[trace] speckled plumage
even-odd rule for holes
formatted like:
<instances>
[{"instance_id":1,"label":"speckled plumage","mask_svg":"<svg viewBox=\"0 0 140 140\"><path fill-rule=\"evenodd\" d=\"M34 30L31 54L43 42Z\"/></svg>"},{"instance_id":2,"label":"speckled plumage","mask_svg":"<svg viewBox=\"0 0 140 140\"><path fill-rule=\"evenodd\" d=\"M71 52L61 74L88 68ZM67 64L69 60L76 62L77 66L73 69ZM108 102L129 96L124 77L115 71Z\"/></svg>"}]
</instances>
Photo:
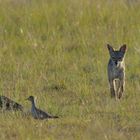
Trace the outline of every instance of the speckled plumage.
<instances>
[{"instance_id":1,"label":"speckled plumage","mask_svg":"<svg viewBox=\"0 0 140 140\"><path fill-rule=\"evenodd\" d=\"M16 102L12 100L7 97L1 95L0 98L0 107L5 110L14 110L14 111L18 110L23 111L23 106Z\"/></svg>"}]
</instances>

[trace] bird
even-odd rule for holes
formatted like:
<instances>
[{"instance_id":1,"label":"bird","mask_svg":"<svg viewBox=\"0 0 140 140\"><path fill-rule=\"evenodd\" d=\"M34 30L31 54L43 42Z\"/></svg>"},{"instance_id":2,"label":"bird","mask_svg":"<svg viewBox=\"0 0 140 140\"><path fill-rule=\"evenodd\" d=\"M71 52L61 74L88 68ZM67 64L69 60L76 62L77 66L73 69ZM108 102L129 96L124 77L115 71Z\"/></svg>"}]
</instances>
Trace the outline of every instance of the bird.
<instances>
[{"instance_id":1,"label":"bird","mask_svg":"<svg viewBox=\"0 0 140 140\"><path fill-rule=\"evenodd\" d=\"M49 119L58 118L58 116L55 116L51 115L48 113L41 110L36 107L34 99L34 96L29 96L26 100L30 101L32 103L31 112L32 115L34 119L38 119L42 120L45 119Z\"/></svg>"},{"instance_id":2,"label":"bird","mask_svg":"<svg viewBox=\"0 0 140 140\"><path fill-rule=\"evenodd\" d=\"M0 96L0 108L4 109L5 110L11 110L15 111L20 110L18 111L23 111L23 106L20 104L16 102L5 96L1 95Z\"/></svg>"}]
</instances>

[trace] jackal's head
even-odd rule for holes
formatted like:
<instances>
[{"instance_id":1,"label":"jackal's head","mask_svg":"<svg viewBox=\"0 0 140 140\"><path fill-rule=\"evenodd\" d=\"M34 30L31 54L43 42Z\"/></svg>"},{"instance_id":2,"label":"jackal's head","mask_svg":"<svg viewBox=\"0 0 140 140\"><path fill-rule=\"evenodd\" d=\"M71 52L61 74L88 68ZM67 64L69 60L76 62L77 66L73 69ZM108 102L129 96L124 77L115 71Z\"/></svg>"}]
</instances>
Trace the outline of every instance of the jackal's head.
<instances>
[{"instance_id":1,"label":"jackal's head","mask_svg":"<svg viewBox=\"0 0 140 140\"><path fill-rule=\"evenodd\" d=\"M123 60L124 56L126 52L127 47L126 44L122 45L119 50L114 50L112 46L108 44L107 43L108 51L109 49L110 58L115 64L117 66L121 65L120 64Z\"/></svg>"}]
</instances>

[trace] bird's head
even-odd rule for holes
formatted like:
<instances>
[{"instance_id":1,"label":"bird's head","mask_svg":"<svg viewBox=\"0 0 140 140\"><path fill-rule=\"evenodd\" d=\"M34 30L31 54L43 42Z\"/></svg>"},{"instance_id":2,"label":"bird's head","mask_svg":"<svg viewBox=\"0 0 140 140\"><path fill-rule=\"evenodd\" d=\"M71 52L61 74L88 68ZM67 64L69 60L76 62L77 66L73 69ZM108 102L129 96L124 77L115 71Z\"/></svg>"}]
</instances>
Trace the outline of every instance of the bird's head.
<instances>
[{"instance_id":1,"label":"bird's head","mask_svg":"<svg viewBox=\"0 0 140 140\"><path fill-rule=\"evenodd\" d=\"M26 100L30 101L34 101L34 96L29 96Z\"/></svg>"}]
</instances>

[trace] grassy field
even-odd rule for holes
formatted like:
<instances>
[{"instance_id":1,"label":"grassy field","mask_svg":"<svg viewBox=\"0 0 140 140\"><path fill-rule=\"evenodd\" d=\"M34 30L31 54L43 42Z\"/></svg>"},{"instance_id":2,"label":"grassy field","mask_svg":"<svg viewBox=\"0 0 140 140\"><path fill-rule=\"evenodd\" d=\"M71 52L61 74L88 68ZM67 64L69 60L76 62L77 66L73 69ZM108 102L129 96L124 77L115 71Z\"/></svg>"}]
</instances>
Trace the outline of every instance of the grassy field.
<instances>
[{"instance_id":1,"label":"grassy field","mask_svg":"<svg viewBox=\"0 0 140 140\"><path fill-rule=\"evenodd\" d=\"M35 120L30 116L26 116L19 112L0 112L0 140L79 140L140 140L140 45L140 1L136 0L47 0L1 0L0 3L0 94L7 96L24 105L26 111L30 109L31 104L24 99L31 95L36 97L37 106L47 111L52 114L60 116L60 119L55 120L41 121ZM126 43L128 47L126 58L126 89L125 96L120 102L110 98L109 88L107 78L107 65L109 57L108 51L106 47L107 42L111 44L116 48L120 47L122 44Z\"/></svg>"}]
</instances>

